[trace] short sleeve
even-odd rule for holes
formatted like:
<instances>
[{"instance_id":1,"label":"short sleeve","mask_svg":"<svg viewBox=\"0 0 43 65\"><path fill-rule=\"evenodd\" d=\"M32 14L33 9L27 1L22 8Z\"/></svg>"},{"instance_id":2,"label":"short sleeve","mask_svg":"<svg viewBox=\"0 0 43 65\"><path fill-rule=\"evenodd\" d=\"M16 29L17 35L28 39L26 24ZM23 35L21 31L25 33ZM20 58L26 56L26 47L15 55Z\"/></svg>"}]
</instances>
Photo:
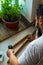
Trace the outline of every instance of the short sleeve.
<instances>
[{"instance_id":1,"label":"short sleeve","mask_svg":"<svg viewBox=\"0 0 43 65\"><path fill-rule=\"evenodd\" d=\"M39 47L35 46L34 41L30 43L26 48L26 49L18 59L19 64L22 65L33 65L37 64L37 63L39 60L39 55L37 49Z\"/></svg>"}]
</instances>

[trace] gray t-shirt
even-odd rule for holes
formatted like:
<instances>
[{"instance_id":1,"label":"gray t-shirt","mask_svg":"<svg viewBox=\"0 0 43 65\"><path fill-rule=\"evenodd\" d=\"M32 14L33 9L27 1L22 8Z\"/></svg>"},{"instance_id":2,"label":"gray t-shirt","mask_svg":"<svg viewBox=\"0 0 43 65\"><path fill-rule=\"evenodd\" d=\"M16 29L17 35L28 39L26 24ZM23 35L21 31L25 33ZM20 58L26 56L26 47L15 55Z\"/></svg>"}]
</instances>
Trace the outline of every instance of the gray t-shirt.
<instances>
[{"instance_id":1,"label":"gray t-shirt","mask_svg":"<svg viewBox=\"0 0 43 65\"><path fill-rule=\"evenodd\" d=\"M20 65L36 65L40 60L43 56L43 34L42 36L35 40L30 43L29 44L26 48L26 49L18 59L18 61Z\"/></svg>"}]
</instances>

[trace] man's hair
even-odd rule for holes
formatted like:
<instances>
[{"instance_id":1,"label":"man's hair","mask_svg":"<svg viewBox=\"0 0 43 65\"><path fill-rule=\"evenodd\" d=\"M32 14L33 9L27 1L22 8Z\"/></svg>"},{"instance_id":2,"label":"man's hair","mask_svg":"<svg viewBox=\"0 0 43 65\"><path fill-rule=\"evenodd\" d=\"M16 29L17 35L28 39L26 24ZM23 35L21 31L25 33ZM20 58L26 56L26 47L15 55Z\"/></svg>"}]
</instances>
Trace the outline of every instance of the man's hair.
<instances>
[{"instance_id":1,"label":"man's hair","mask_svg":"<svg viewBox=\"0 0 43 65\"><path fill-rule=\"evenodd\" d=\"M43 16L43 4L39 5L39 8L37 10L37 14L36 12L37 16Z\"/></svg>"}]
</instances>

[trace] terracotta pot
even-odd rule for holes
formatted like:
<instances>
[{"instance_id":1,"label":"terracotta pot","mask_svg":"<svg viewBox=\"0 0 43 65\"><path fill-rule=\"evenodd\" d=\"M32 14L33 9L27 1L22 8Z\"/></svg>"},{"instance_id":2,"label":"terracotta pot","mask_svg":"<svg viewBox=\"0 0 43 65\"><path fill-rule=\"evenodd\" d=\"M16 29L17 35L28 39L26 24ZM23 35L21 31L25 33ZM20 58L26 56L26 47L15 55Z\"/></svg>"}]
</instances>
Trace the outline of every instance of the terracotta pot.
<instances>
[{"instance_id":1,"label":"terracotta pot","mask_svg":"<svg viewBox=\"0 0 43 65\"><path fill-rule=\"evenodd\" d=\"M19 20L12 22L8 22L3 19L1 20L5 23L3 24L8 28L13 29L17 29L19 24Z\"/></svg>"}]
</instances>

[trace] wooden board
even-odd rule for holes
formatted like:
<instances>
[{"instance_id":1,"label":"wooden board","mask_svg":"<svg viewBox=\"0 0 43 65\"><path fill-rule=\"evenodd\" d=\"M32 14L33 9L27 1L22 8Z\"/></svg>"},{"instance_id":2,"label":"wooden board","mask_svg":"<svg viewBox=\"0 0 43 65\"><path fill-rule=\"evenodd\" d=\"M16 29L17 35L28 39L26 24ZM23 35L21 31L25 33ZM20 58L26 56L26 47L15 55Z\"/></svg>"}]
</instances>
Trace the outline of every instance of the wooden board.
<instances>
[{"instance_id":1,"label":"wooden board","mask_svg":"<svg viewBox=\"0 0 43 65\"><path fill-rule=\"evenodd\" d=\"M0 22L0 42L12 36L12 35L16 35L15 34L24 30L30 26L25 25L22 21L19 22L19 26L18 30L14 30L13 28L13 30L6 28L4 24L2 23L4 22Z\"/></svg>"}]
</instances>

